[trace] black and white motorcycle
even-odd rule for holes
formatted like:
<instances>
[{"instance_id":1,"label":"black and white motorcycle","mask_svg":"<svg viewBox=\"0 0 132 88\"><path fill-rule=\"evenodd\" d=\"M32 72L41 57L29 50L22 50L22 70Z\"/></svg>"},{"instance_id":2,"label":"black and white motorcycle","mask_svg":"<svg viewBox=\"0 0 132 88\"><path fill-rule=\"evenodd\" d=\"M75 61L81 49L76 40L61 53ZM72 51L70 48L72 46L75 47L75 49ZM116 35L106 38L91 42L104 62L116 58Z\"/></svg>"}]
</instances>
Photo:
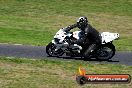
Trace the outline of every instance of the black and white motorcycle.
<instances>
[{"instance_id":1,"label":"black and white motorcycle","mask_svg":"<svg viewBox=\"0 0 132 88\"><path fill-rule=\"evenodd\" d=\"M84 49L83 47L76 44L69 44L68 42L70 38L70 40L75 39L79 39L79 35L80 31L68 32L67 34L64 30L63 32L63 28L61 29L55 34L54 38L46 47L46 53L50 56L57 57L61 56L65 53L67 56L74 57L83 57L83 52L81 52L85 50ZM100 47L96 50L91 53L90 54L90 58L95 58L99 60L108 60L112 58L115 54L115 47L112 43L114 39L115 40L119 38L119 34L117 33L103 32L101 33L100 33L102 41L102 43ZM87 47L89 47L88 45Z\"/></svg>"}]
</instances>

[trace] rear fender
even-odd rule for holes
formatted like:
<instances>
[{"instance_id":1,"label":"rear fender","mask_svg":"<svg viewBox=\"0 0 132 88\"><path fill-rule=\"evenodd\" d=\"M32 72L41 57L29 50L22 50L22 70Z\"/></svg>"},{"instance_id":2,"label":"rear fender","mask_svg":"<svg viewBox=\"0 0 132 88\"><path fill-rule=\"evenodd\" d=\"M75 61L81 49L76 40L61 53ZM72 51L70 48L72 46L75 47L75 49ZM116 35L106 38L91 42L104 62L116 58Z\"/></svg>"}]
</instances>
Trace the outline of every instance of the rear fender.
<instances>
[{"instance_id":1,"label":"rear fender","mask_svg":"<svg viewBox=\"0 0 132 88\"><path fill-rule=\"evenodd\" d=\"M102 44L108 43L113 41L114 40L120 39L119 38L119 33L114 33L106 32L102 32L101 35L102 40Z\"/></svg>"}]
</instances>

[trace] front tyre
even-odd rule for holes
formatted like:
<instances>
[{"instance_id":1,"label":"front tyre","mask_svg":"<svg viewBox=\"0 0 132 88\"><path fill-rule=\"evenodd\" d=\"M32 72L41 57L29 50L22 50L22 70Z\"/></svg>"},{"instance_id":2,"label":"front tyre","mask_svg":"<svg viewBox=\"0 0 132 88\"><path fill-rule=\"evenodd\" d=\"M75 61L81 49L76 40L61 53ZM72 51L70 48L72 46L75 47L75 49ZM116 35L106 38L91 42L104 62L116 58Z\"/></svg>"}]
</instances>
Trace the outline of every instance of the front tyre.
<instances>
[{"instance_id":1,"label":"front tyre","mask_svg":"<svg viewBox=\"0 0 132 88\"><path fill-rule=\"evenodd\" d=\"M49 56L53 56L57 57L58 56L62 56L64 53L62 49L56 49L56 45L54 43L50 42L46 47L46 52Z\"/></svg>"},{"instance_id":2,"label":"front tyre","mask_svg":"<svg viewBox=\"0 0 132 88\"><path fill-rule=\"evenodd\" d=\"M101 45L101 46L96 52L96 59L101 60L108 60L112 58L115 54L115 47L112 43L108 43L108 44Z\"/></svg>"}]
</instances>

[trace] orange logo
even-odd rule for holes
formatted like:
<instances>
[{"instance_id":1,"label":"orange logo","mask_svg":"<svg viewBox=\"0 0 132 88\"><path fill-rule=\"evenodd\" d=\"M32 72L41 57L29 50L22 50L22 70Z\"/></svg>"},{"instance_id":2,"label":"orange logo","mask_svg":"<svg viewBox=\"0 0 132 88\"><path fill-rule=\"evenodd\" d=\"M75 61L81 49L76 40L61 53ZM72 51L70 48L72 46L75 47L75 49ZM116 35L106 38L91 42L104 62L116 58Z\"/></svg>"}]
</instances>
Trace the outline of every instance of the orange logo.
<instances>
[{"instance_id":1,"label":"orange logo","mask_svg":"<svg viewBox=\"0 0 132 88\"><path fill-rule=\"evenodd\" d=\"M86 70L83 68L81 67L83 66L79 66L79 70L78 68L79 72L79 74L76 78L76 80L78 84L93 83L130 83L131 81L131 76L128 74L86 74Z\"/></svg>"}]
</instances>

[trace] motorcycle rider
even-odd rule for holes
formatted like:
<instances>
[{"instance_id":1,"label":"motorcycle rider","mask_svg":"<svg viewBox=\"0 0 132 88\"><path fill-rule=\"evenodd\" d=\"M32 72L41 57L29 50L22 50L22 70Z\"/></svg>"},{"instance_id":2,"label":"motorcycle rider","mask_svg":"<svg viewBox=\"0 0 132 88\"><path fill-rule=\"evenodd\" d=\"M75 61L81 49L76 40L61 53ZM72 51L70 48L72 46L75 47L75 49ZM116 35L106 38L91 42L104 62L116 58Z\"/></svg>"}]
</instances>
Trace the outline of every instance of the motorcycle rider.
<instances>
[{"instance_id":1,"label":"motorcycle rider","mask_svg":"<svg viewBox=\"0 0 132 88\"><path fill-rule=\"evenodd\" d=\"M79 35L80 38L78 40L72 41L71 40L70 44L77 44L82 46L85 50L83 51L84 55L84 57L89 58L90 53L98 48L98 47L101 43L101 39L100 34L97 30L90 25L87 19L87 17L83 16L85 17L80 17L75 24L69 26L63 29L65 32L68 32L72 29L78 27L80 30L81 31Z\"/></svg>"}]
</instances>

